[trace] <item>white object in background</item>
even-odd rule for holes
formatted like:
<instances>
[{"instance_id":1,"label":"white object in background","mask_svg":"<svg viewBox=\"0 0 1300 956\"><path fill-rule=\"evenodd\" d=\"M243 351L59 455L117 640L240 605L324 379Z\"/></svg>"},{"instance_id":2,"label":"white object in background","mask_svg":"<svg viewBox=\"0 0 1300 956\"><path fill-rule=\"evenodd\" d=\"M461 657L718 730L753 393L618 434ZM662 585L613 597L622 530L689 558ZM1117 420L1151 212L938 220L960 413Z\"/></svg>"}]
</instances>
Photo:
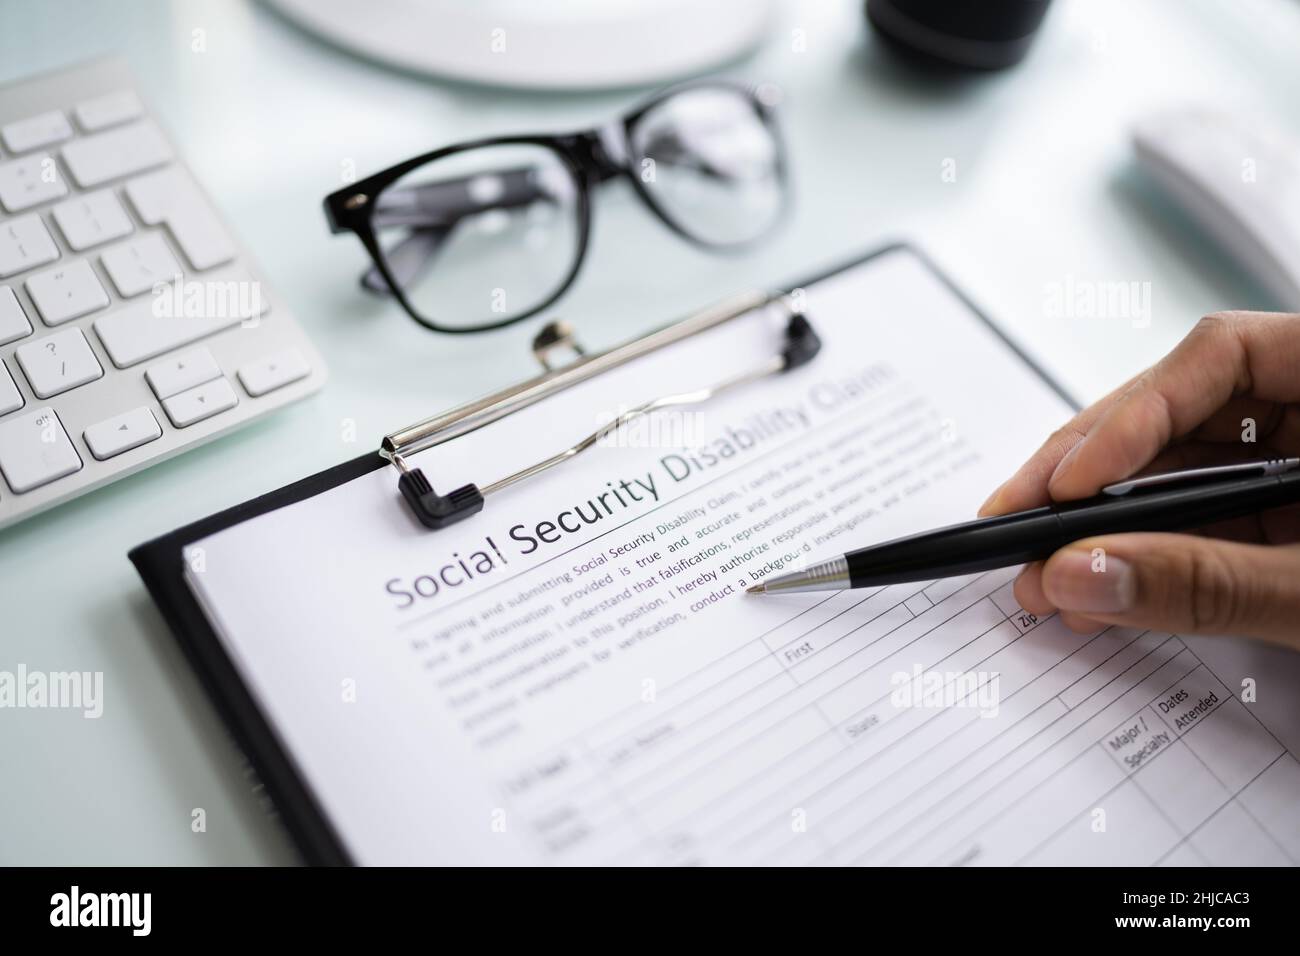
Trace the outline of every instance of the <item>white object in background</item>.
<instances>
[{"instance_id":1,"label":"white object in background","mask_svg":"<svg viewBox=\"0 0 1300 956\"><path fill-rule=\"evenodd\" d=\"M229 381L223 377L203 384L163 400L163 406L172 422L178 428L183 428L236 406L239 400Z\"/></svg>"},{"instance_id":2,"label":"white object in background","mask_svg":"<svg viewBox=\"0 0 1300 956\"><path fill-rule=\"evenodd\" d=\"M1273 294L1282 306L1300 310L1300 143L1266 124L1203 109L1187 109L1154 115L1138 123L1132 134L1138 158L1186 212L1240 264Z\"/></svg>"},{"instance_id":3,"label":"white object in background","mask_svg":"<svg viewBox=\"0 0 1300 956\"><path fill-rule=\"evenodd\" d=\"M562 3L521 0L369 0L361 10L352 0L270 0L273 6L300 25L342 47L394 66L447 78L511 86L568 90L642 85L663 82L712 69L755 48L772 20L773 0L568 0Z\"/></svg>"},{"instance_id":4,"label":"white object in background","mask_svg":"<svg viewBox=\"0 0 1300 956\"><path fill-rule=\"evenodd\" d=\"M55 412L48 406L18 417L5 419L0 425L0 470L10 487L20 494L80 470L82 462Z\"/></svg>"},{"instance_id":5,"label":"white object in background","mask_svg":"<svg viewBox=\"0 0 1300 956\"><path fill-rule=\"evenodd\" d=\"M99 60L0 87L0 378L0 526L6 525L222 434L317 390L325 380L325 367L282 300L265 284L144 105L127 67L119 60ZM308 372L241 398L230 385L235 371L289 350L299 355Z\"/></svg>"},{"instance_id":6,"label":"white object in background","mask_svg":"<svg viewBox=\"0 0 1300 956\"><path fill-rule=\"evenodd\" d=\"M162 437L162 431L156 419L148 407L139 407L92 425L84 430L83 437L89 449L96 459L105 460Z\"/></svg>"}]
</instances>

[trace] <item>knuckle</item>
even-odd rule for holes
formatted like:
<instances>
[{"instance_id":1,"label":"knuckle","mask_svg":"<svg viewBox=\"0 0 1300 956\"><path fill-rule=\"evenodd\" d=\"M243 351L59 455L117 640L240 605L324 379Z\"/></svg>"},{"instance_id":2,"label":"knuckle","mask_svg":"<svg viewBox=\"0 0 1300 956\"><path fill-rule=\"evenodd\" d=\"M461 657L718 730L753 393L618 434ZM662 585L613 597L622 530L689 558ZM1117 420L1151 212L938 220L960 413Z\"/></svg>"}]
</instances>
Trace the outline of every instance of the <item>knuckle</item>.
<instances>
[{"instance_id":1,"label":"knuckle","mask_svg":"<svg viewBox=\"0 0 1300 956\"><path fill-rule=\"evenodd\" d=\"M1212 631L1225 630L1242 620L1243 612L1250 602L1243 581L1230 562L1216 550L1198 547L1186 550L1187 578L1190 590L1188 596L1190 623L1194 631Z\"/></svg>"},{"instance_id":2,"label":"knuckle","mask_svg":"<svg viewBox=\"0 0 1300 956\"><path fill-rule=\"evenodd\" d=\"M1205 315L1198 321L1195 328L1210 331L1214 331L1227 326L1240 325L1243 320L1243 313L1229 310L1216 312Z\"/></svg>"},{"instance_id":3,"label":"knuckle","mask_svg":"<svg viewBox=\"0 0 1300 956\"><path fill-rule=\"evenodd\" d=\"M1052 432L1045 444L1045 448L1057 457L1061 457L1083 438L1084 434L1073 421L1058 428Z\"/></svg>"},{"instance_id":4,"label":"knuckle","mask_svg":"<svg viewBox=\"0 0 1300 956\"><path fill-rule=\"evenodd\" d=\"M1243 592L1242 582L1229 561L1212 548L1189 546L1154 550L1137 560L1136 603L1172 629L1185 629L1194 633L1226 630L1240 620L1248 598Z\"/></svg>"},{"instance_id":5,"label":"knuckle","mask_svg":"<svg viewBox=\"0 0 1300 956\"><path fill-rule=\"evenodd\" d=\"M1138 556L1134 562L1135 573L1135 605L1163 619L1172 619L1171 614L1179 612L1181 603L1175 596L1173 584L1180 572L1179 564L1170 553L1152 550ZM1186 614L1179 614L1179 620L1183 620Z\"/></svg>"},{"instance_id":6,"label":"knuckle","mask_svg":"<svg viewBox=\"0 0 1300 956\"><path fill-rule=\"evenodd\" d=\"M1116 407L1131 407L1133 402L1142 400L1147 396L1158 393L1160 378L1169 361L1170 356L1165 356L1154 365L1145 369L1131 380L1128 387L1118 401Z\"/></svg>"},{"instance_id":7,"label":"knuckle","mask_svg":"<svg viewBox=\"0 0 1300 956\"><path fill-rule=\"evenodd\" d=\"M1191 339L1202 340L1214 347L1224 347L1243 336L1250 325L1247 314L1233 311L1223 311L1209 314L1200 318L1186 338Z\"/></svg>"}]
</instances>

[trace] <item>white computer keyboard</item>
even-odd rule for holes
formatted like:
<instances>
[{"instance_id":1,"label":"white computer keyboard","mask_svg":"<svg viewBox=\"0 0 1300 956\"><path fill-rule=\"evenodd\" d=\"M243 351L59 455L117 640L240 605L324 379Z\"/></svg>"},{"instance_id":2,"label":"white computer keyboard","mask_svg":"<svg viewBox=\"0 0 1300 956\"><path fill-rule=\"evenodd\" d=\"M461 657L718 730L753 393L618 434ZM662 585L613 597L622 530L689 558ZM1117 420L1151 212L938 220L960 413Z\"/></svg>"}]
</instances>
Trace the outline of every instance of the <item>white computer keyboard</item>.
<instances>
[{"instance_id":1,"label":"white computer keyboard","mask_svg":"<svg viewBox=\"0 0 1300 956\"><path fill-rule=\"evenodd\" d=\"M325 379L324 363L226 227L135 90L129 70L118 60L101 60L0 88L0 476L0 526L16 521L220 434L319 389Z\"/></svg>"}]
</instances>

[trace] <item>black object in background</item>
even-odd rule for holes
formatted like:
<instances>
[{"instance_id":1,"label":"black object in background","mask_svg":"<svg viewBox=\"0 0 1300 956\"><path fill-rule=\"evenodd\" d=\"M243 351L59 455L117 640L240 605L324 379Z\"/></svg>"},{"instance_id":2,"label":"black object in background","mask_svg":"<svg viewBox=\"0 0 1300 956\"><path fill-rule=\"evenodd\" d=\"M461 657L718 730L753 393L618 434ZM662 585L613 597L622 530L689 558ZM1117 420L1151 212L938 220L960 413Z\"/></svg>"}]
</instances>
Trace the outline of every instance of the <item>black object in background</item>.
<instances>
[{"instance_id":1,"label":"black object in background","mask_svg":"<svg viewBox=\"0 0 1300 956\"><path fill-rule=\"evenodd\" d=\"M719 79L702 79L668 88L610 123L576 132L497 137L452 145L416 157L339 189L325 198L325 214L332 233L354 232L374 261L361 283L370 292L393 296L412 319L435 332L456 333L487 331L534 316L552 306L571 286L587 253L593 192L599 184L618 179L626 181L651 212L680 237L703 249L740 252L767 235L783 221L790 197L785 147L776 122L773 91Z\"/></svg>"},{"instance_id":2,"label":"black object in background","mask_svg":"<svg viewBox=\"0 0 1300 956\"><path fill-rule=\"evenodd\" d=\"M897 47L924 60L953 67L990 70L1005 68L1019 62L1026 54L1047 11L1050 0L866 0L866 16L879 33Z\"/></svg>"}]
</instances>

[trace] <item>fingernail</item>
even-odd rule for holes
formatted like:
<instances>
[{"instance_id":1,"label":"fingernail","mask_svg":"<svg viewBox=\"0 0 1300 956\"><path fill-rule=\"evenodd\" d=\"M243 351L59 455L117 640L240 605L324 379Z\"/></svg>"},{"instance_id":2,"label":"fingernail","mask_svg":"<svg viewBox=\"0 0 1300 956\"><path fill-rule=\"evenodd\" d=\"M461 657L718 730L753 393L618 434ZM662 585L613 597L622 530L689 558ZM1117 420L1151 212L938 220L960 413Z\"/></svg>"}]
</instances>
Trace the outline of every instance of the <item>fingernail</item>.
<instances>
[{"instance_id":1,"label":"fingernail","mask_svg":"<svg viewBox=\"0 0 1300 956\"><path fill-rule=\"evenodd\" d=\"M1116 613L1125 611L1132 607L1135 589L1131 564L1120 558L1075 547L1057 554L1046 566L1043 578L1043 586L1046 596L1060 609L1079 612Z\"/></svg>"},{"instance_id":2,"label":"fingernail","mask_svg":"<svg viewBox=\"0 0 1300 956\"><path fill-rule=\"evenodd\" d=\"M1006 486L1007 482L1002 482L977 510L977 516L982 517L992 513L1004 487Z\"/></svg>"}]
</instances>

